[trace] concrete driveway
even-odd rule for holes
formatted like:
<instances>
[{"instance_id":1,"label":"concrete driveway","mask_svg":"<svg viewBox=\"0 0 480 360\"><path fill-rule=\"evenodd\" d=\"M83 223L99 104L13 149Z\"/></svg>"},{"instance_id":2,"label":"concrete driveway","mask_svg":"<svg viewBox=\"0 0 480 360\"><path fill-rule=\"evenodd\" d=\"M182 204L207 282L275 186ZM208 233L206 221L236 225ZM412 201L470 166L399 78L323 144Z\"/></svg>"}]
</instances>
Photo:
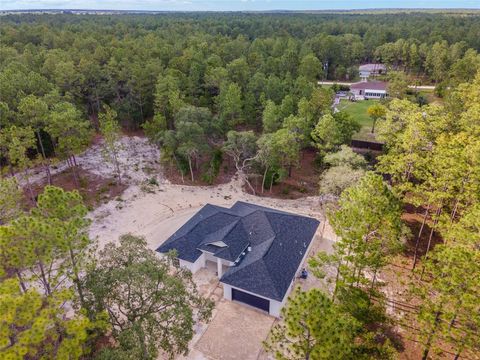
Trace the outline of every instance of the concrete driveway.
<instances>
[{"instance_id":1,"label":"concrete driveway","mask_svg":"<svg viewBox=\"0 0 480 360\"><path fill-rule=\"evenodd\" d=\"M207 329L199 340L194 346L194 351L190 354L191 358L201 358L201 353L205 359L226 360L256 360L262 349L262 341L266 339L275 319L262 311L254 309L244 305L222 299L218 303L216 308L214 317L208 325Z\"/></svg>"}]
</instances>

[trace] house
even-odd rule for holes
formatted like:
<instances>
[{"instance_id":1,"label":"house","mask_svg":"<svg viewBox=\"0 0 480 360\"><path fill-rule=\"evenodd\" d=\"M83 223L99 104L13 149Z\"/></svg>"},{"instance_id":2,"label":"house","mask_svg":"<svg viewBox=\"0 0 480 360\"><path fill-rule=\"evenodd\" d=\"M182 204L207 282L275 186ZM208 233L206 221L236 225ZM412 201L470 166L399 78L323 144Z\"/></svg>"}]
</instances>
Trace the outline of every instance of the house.
<instances>
[{"instance_id":1,"label":"house","mask_svg":"<svg viewBox=\"0 0 480 360\"><path fill-rule=\"evenodd\" d=\"M387 89L387 83L379 81L373 81L365 82L363 81L350 85L350 91L354 100L377 99L382 99L388 96Z\"/></svg>"},{"instance_id":2,"label":"house","mask_svg":"<svg viewBox=\"0 0 480 360\"><path fill-rule=\"evenodd\" d=\"M208 262L216 263L218 277L223 286L224 298L230 300L241 302L265 311L274 316L278 317L292 287L293 282L300 272L300 267L306 257L319 223L316 219L311 218L239 201L229 208L207 204L157 249L161 254L176 249L178 256L179 264L189 269L194 273L206 266Z\"/></svg>"},{"instance_id":3,"label":"house","mask_svg":"<svg viewBox=\"0 0 480 360\"><path fill-rule=\"evenodd\" d=\"M360 65L359 68L359 75L362 81L367 81L369 77L373 77L387 73L386 72L386 66L382 64L378 63L371 63L373 64L368 64Z\"/></svg>"}]
</instances>

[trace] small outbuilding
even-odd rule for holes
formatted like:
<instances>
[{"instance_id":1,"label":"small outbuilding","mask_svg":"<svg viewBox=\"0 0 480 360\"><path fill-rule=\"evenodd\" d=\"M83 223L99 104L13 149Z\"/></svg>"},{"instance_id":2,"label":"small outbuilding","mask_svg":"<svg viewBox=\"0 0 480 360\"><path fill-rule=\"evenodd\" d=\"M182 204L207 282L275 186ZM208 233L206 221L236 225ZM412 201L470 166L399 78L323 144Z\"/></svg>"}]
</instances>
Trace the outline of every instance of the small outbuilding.
<instances>
[{"instance_id":1,"label":"small outbuilding","mask_svg":"<svg viewBox=\"0 0 480 360\"><path fill-rule=\"evenodd\" d=\"M319 220L240 201L228 208L207 204L156 250L162 254L175 249L178 254L179 264L189 269L194 273L200 269L206 267L208 261L216 264L218 277L223 286L225 299L241 302L265 311L279 318L280 312L291 290L294 279L301 274L300 268L306 258L311 243L319 224Z\"/></svg>"}]
</instances>

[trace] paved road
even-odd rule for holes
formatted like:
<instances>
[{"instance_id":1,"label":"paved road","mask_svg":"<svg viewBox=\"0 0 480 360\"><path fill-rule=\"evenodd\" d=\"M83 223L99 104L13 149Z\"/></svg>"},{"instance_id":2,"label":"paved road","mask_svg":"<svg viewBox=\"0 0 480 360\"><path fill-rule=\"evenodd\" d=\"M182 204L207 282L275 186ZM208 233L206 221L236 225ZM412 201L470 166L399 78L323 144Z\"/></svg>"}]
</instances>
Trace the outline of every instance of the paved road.
<instances>
[{"instance_id":1,"label":"paved road","mask_svg":"<svg viewBox=\"0 0 480 360\"><path fill-rule=\"evenodd\" d=\"M333 85L335 84L349 86L353 84L354 83L348 82L341 82L323 81L318 81L318 84L321 85ZM435 88L435 86L427 85L418 85L420 86L413 85L409 85L409 88L413 89L424 90L434 90Z\"/></svg>"}]
</instances>

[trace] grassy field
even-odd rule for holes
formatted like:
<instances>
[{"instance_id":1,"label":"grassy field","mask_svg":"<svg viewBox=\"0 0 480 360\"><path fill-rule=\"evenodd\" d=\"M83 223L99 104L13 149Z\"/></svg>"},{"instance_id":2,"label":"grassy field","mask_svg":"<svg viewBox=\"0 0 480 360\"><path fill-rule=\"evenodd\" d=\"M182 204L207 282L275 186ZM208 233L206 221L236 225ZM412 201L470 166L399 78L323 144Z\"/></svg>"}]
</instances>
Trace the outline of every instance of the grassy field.
<instances>
[{"instance_id":1,"label":"grassy field","mask_svg":"<svg viewBox=\"0 0 480 360\"><path fill-rule=\"evenodd\" d=\"M436 96L434 90L422 90L418 92L420 93L419 94L424 96L427 100L429 105L430 104L443 104L443 99Z\"/></svg>"},{"instance_id":2,"label":"grassy field","mask_svg":"<svg viewBox=\"0 0 480 360\"><path fill-rule=\"evenodd\" d=\"M372 123L373 123L367 112L367 108L379 101L375 100L366 100L362 101L352 102L348 100L341 100L340 104L337 106L338 110L343 111L351 115L361 126L361 130L357 134L353 136L354 139L371 141L375 141L375 135L371 133Z\"/></svg>"}]
</instances>

